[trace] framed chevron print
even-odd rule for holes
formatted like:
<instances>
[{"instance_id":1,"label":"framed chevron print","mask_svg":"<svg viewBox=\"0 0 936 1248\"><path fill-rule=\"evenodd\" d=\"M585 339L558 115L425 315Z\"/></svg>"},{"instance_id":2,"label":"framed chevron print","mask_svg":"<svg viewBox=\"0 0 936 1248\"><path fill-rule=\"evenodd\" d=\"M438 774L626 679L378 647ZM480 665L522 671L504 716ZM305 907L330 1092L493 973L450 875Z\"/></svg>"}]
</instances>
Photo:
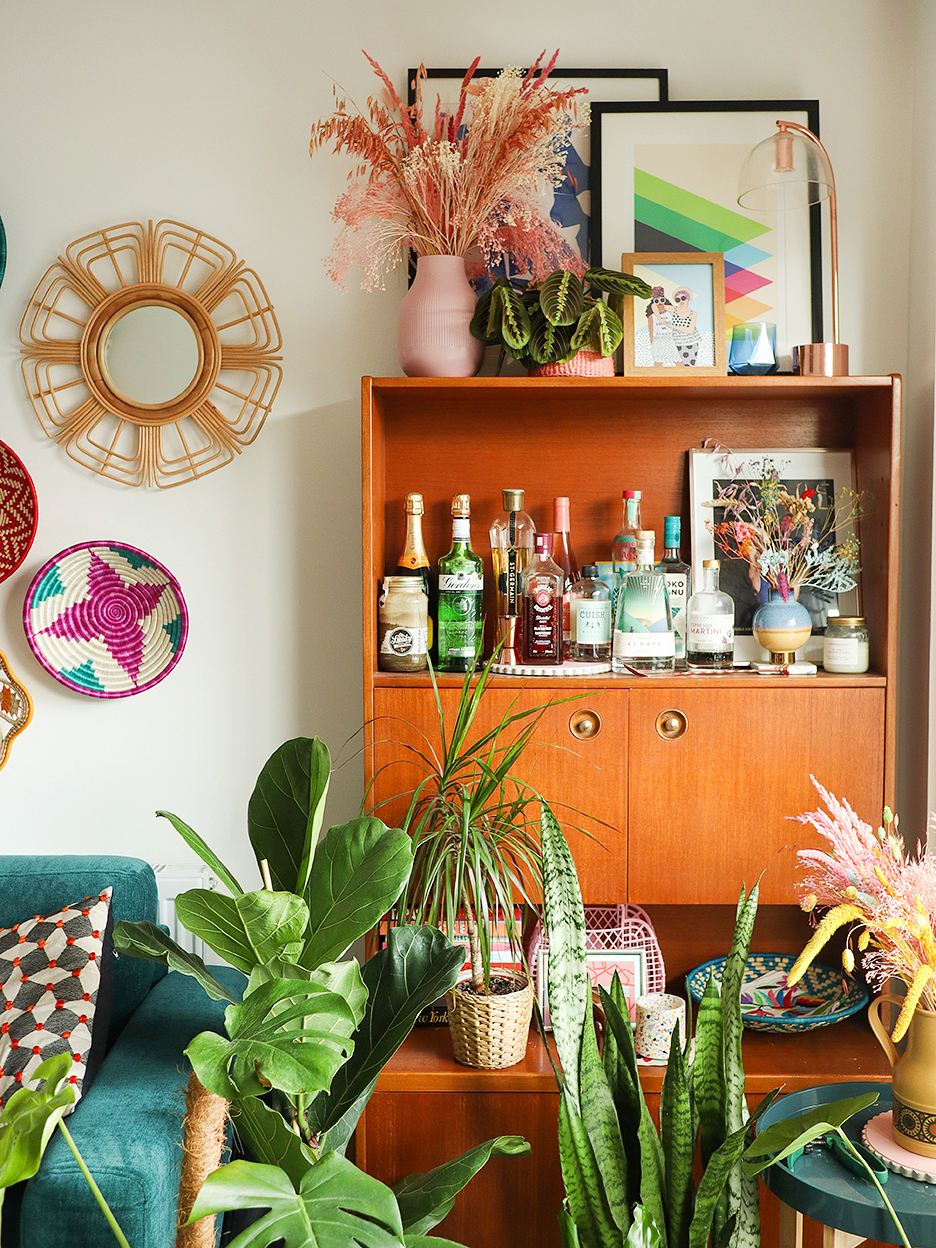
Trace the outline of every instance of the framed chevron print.
<instances>
[{"instance_id":1,"label":"framed chevron print","mask_svg":"<svg viewBox=\"0 0 936 1248\"><path fill-rule=\"evenodd\" d=\"M772 133L778 118L797 122L818 134L818 100L761 100L757 101L593 102L591 146L592 198L592 264L618 268L623 254L639 252L722 253L724 257L726 329L744 321L763 320L776 323L780 371L790 372L792 345L823 340L821 233L821 207L784 213L755 213L737 206L738 178L743 161L753 146Z\"/></svg>"}]
</instances>

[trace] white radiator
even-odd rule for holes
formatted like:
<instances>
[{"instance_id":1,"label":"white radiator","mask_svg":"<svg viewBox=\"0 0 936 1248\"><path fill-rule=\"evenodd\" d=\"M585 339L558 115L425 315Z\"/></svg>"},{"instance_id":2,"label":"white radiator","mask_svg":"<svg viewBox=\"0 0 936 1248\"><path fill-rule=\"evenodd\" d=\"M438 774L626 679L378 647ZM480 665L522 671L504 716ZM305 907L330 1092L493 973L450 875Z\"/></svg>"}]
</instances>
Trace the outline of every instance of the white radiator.
<instances>
[{"instance_id":1,"label":"white radiator","mask_svg":"<svg viewBox=\"0 0 936 1248\"><path fill-rule=\"evenodd\" d=\"M181 948L204 959L209 958L213 962L218 962L218 958L201 939L195 937L178 922L175 910L175 900L178 895L192 889L217 890L219 881L207 867L194 865L160 864L154 866L158 892L158 922L168 928L171 936Z\"/></svg>"}]
</instances>

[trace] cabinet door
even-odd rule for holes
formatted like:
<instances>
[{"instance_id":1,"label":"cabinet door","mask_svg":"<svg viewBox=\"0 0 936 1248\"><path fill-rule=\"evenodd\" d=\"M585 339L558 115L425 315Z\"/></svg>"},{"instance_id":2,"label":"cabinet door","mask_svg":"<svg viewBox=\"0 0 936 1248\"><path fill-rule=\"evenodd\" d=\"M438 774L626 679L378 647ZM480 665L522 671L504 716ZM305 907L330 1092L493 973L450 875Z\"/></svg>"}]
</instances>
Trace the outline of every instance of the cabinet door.
<instances>
[{"instance_id":1,"label":"cabinet door","mask_svg":"<svg viewBox=\"0 0 936 1248\"><path fill-rule=\"evenodd\" d=\"M633 689L629 696L630 775L628 792L629 900L641 904L736 903L742 882L749 890L762 873L760 901L787 905L797 900L795 847L825 844L812 830L788 818L822 806L809 773L835 795L846 798L862 819L877 825L883 806L884 737L884 690L880 688L806 688L767 684L763 687L693 690ZM668 739L657 728L676 730L680 715L686 723L681 734Z\"/></svg>"},{"instance_id":2,"label":"cabinet door","mask_svg":"<svg viewBox=\"0 0 936 1248\"><path fill-rule=\"evenodd\" d=\"M627 893L626 799L627 783L627 690L588 691L570 700L558 693L541 720L535 738L516 765L514 775L533 786L548 801L567 833L586 902L608 903L625 901ZM368 805L389 824L404 817L406 797L424 774L414 752L440 748L439 724L432 689L377 688L374 692L375 719L372 727L374 784ZM473 730L476 737L491 729L505 714L550 701L546 693L529 689L513 690L493 687L487 690ZM453 721L459 690L443 688L440 693L448 725Z\"/></svg>"}]
</instances>

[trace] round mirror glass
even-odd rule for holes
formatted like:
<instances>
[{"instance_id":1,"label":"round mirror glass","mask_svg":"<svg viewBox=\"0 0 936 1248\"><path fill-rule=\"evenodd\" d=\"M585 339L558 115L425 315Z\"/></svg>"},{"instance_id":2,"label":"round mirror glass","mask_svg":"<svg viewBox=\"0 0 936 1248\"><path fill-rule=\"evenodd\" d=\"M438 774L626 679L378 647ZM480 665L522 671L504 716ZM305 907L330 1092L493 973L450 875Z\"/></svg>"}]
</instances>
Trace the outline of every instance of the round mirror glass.
<instances>
[{"instance_id":1,"label":"round mirror glass","mask_svg":"<svg viewBox=\"0 0 936 1248\"><path fill-rule=\"evenodd\" d=\"M150 406L169 403L185 392L196 377L200 359L198 338L188 318L174 308L163 305L146 305L129 309L111 327L105 340L103 366L112 388L131 402Z\"/></svg>"}]
</instances>

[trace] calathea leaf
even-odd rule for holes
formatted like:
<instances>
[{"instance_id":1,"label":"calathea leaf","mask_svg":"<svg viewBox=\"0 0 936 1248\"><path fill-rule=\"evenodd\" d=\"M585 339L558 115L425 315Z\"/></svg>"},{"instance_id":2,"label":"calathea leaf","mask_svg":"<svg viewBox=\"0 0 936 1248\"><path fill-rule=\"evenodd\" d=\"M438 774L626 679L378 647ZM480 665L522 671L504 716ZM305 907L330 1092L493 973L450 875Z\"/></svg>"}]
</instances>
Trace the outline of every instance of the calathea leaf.
<instances>
[{"instance_id":1,"label":"calathea leaf","mask_svg":"<svg viewBox=\"0 0 936 1248\"><path fill-rule=\"evenodd\" d=\"M531 331L530 317L522 297L509 284L498 288L498 299L500 307L500 332L505 344L515 350L521 349L529 342Z\"/></svg>"},{"instance_id":2,"label":"calathea leaf","mask_svg":"<svg viewBox=\"0 0 936 1248\"><path fill-rule=\"evenodd\" d=\"M120 920L114 926L114 945L117 952L154 961L194 977L200 983L211 998L236 1003L237 999L207 970L203 959L183 949L158 926L147 921L135 922Z\"/></svg>"},{"instance_id":3,"label":"calathea leaf","mask_svg":"<svg viewBox=\"0 0 936 1248\"><path fill-rule=\"evenodd\" d=\"M321 828L330 774L330 758L326 745L318 738L294 738L279 747L263 767L248 804L248 834L258 862L267 861L274 889L304 895L311 862Z\"/></svg>"},{"instance_id":4,"label":"calathea leaf","mask_svg":"<svg viewBox=\"0 0 936 1248\"><path fill-rule=\"evenodd\" d=\"M536 364L544 364L556 362L568 356L571 350L572 335L567 327L554 325L542 313L535 313L532 319L529 352Z\"/></svg>"},{"instance_id":5,"label":"calathea leaf","mask_svg":"<svg viewBox=\"0 0 936 1248\"><path fill-rule=\"evenodd\" d=\"M607 357L611 355L623 339L623 326L619 317L603 301L599 300L586 310L579 322L572 339L572 347L577 350L582 349L592 349Z\"/></svg>"},{"instance_id":6,"label":"calathea leaf","mask_svg":"<svg viewBox=\"0 0 936 1248\"><path fill-rule=\"evenodd\" d=\"M404 1230L411 1234L422 1234L438 1224L451 1211L456 1197L492 1156L522 1156L530 1153L530 1144L520 1136L502 1136L487 1141L425 1174L412 1174L393 1187L401 1215ZM433 1245L439 1241L429 1240Z\"/></svg>"},{"instance_id":7,"label":"calathea leaf","mask_svg":"<svg viewBox=\"0 0 936 1248\"><path fill-rule=\"evenodd\" d=\"M584 290L582 283L576 274L566 270L557 270L549 275L539 286L539 304L547 320L553 325L571 326L575 323L583 310Z\"/></svg>"},{"instance_id":8,"label":"calathea leaf","mask_svg":"<svg viewBox=\"0 0 936 1248\"><path fill-rule=\"evenodd\" d=\"M585 275L585 281L590 287L603 292L634 296L644 298L650 297L652 292L650 285L642 279L632 274L596 267L588 271Z\"/></svg>"}]
</instances>

